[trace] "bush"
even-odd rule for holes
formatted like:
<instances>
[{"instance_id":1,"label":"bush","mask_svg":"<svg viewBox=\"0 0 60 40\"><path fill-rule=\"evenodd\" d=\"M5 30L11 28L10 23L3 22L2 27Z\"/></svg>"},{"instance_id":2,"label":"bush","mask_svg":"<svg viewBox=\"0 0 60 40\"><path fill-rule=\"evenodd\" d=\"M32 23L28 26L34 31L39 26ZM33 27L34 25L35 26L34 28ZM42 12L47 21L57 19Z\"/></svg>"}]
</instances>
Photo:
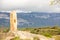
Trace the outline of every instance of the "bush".
<instances>
[{"instance_id":1,"label":"bush","mask_svg":"<svg viewBox=\"0 0 60 40\"><path fill-rule=\"evenodd\" d=\"M32 40L28 38L24 39L19 39L22 40Z\"/></svg>"},{"instance_id":2,"label":"bush","mask_svg":"<svg viewBox=\"0 0 60 40\"><path fill-rule=\"evenodd\" d=\"M3 32L5 33L9 32L9 29L4 29Z\"/></svg>"},{"instance_id":3,"label":"bush","mask_svg":"<svg viewBox=\"0 0 60 40\"><path fill-rule=\"evenodd\" d=\"M20 38L18 37L16 37L11 39L9 40L20 40Z\"/></svg>"},{"instance_id":4,"label":"bush","mask_svg":"<svg viewBox=\"0 0 60 40\"><path fill-rule=\"evenodd\" d=\"M39 37L34 37L33 40L40 40Z\"/></svg>"},{"instance_id":5,"label":"bush","mask_svg":"<svg viewBox=\"0 0 60 40\"><path fill-rule=\"evenodd\" d=\"M43 33L44 36L52 38L51 37L53 36L51 34L47 33Z\"/></svg>"}]
</instances>

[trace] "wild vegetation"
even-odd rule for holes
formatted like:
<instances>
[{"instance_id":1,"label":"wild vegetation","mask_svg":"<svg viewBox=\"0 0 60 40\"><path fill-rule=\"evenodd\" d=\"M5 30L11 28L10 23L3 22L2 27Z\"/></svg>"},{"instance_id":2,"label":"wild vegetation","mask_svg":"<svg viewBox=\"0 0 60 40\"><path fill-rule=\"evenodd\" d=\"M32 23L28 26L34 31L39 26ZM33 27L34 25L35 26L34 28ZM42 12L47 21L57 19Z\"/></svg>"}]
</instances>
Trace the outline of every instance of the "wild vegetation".
<instances>
[{"instance_id":1,"label":"wild vegetation","mask_svg":"<svg viewBox=\"0 0 60 40\"><path fill-rule=\"evenodd\" d=\"M19 37L15 37L9 40L32 40L27 38L25 39L20 39ZM39 37L34 37L33 40L40 40Z\"/></svg>"},{"instance_id":2,"label":"wild vegetation","mask_svg":"<svg viewBox=\"0 0 60 40\"><path fill-rule=\"evenodd\" d=\"M11 39L9 40L20 40L20 38L19 37L15 37Z\"/></svg>"},{"instance_id":3,"label":"wild vegetation","mask_svg":"<svg viewBox=\"0 0 60 40\"><path fill-rule=\"evenodd\" d=\"M34 37L33 40L40 40L39 37Z\"/></svg>"},{"instance_id":4,"label":"wild vegetation","mask_svg":"<svg viewBox=\"0 0 60 40\"><path fill-rule=\"evenodd\" d=\"M60 27L58 26L54 26L52 27L47 27L35 28L22 28L19 30L27 31L35 34L39 34L43 35L47 37L51 37L56 35L60 35Z\"/></svg>"},{"instance_id":5,"label":"wild vegetation","mask_svg":"<svg viewBox=\"0 0 60 40\"><path fill-rule=\"evenodd\" d=\"M33 28L18 28L18 30L26 31L34 34L38 34L43 35L50 38L53 36L55 36L55 38L56 40L60 40L60 27L58 26L54 26L52 27L45 27ZM7 32L9 32L9 28L3 28L5 27L1 28L0 29L0 40L3 40L5 37ZM21 39L18 37L16 37L10 40L16 40L19 39L17 40ZM39 38L38 37L34 37L34 40L39 40ZM28 40L30 39L25 39ZM2 37L2 35L3 35L3 36Z\"/></svg>"}]
</instances>

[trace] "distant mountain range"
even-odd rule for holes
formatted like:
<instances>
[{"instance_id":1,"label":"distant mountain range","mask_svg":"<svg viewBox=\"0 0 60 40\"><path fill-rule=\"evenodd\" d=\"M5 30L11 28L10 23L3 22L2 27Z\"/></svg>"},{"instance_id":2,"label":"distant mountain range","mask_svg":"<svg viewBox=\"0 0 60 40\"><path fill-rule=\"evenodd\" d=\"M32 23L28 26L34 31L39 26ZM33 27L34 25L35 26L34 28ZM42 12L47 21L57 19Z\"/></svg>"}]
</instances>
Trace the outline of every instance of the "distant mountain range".
<instances>
[{"instance_id":1,"label":"distant mountain range","mask_svg":"<svg viewBox=\"0 0 60 40\"><path fill-rule=\"evenodd\" d=\"M60 13L50 13L38 12L32 12L28 13L20 12L22 13L17 13L18 23L18 27L35 27L48 26L55 26L56 25L60 26ZM8 12L0 12L0 26L9 26L9 16L10 16Z\"/></svg>"}]
</instances>

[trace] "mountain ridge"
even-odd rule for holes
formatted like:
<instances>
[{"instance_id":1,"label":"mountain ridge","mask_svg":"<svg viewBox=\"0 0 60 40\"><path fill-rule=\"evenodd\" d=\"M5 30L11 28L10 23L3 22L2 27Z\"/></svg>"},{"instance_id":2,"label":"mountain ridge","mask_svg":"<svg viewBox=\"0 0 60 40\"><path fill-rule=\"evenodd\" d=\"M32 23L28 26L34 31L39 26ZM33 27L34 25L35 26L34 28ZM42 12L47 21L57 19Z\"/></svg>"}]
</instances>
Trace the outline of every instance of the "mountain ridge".
<instances>
[{"instance_id":1,"label":"mountain ridge","mask_svg":"<svg viewBox=\"0 0 60 40\"><path fill-rule=\"evenodd\" d=\"M32 12L30 13L17 13L18 26L19 27L35 27L48 26L53 26L57 25L60 26L60 20L59 22L60 18L60 13L50 13L38 12ZM10 14L5 12L0 12L0 25L3 26L1 25L6 26L8 25L9 27L9 18Z\"/></svg>"}]
</instances>

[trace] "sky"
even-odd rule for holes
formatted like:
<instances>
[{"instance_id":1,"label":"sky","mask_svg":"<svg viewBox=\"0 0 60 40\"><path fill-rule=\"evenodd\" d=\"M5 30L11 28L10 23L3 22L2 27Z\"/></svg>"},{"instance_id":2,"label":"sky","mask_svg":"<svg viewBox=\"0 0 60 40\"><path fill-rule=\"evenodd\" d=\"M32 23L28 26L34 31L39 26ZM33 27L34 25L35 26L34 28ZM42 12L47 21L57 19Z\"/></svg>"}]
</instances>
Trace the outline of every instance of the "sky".
<instances>
[{"instance_id":1,"label":"sky","mask_svg":"<svg viewBox=\"0 0 60 40\"><path fill-rule=\"evenodd\" d=\"M51 0L0 0L0 11L9 11L13 10L24 11L28 11L41 12L55 12L60 13L60 4L54 5L50 6L52 5L49 5Z\"/></svg>"}]
</instances>

